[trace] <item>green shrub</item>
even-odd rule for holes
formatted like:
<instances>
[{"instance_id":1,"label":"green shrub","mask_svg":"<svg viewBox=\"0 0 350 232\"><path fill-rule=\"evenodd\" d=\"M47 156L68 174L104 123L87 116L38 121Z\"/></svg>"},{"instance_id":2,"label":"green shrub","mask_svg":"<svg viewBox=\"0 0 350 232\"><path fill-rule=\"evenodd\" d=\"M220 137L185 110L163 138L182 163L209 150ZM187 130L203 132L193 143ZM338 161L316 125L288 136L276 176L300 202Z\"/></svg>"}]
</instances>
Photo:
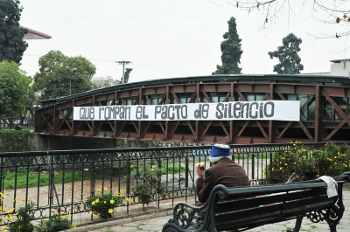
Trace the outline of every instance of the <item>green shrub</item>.
<instances>
[{"instance_id":1,"label":"green shrub","mask_svg":"<svg viewBox=\"0 0 350 232\"><path fill-rule=\"evenodd\" d=\"M153 197L157 194L164 199L166 195L166 184L163 182L161 182L162 169L151 169L150 167L146 166L142 166L137 168L136 167L132 168L131 173L131 178L132 178L138 181L138 183L132 187L132 191L135 197L139 198L140 202L144 205L146 204L148 205Z\"/></svg>"},{"instance_id":2,"label":"green shrub","mask_svg":"<svg viewBox=\"0 0 350 232\"><path fill-rule=\"evenodd\" d=\"M87 208L90 209L90 216L93 212L98 215L102 218L110 218L114 211L114 208L119 207L122 202L121 197L118 195L113 195L112 193L108 193L101 196L100 195L96 195L93 197L88 197L86 204ZM97 189L97 191L101 191L101 189ZM107 188L104 189L107 190Z\"/></svg>"},{"instance_id":3,"label":"green shrub","mask_svg":"<svg viewBox=\"0 0 350 232\"><path fill-rule=\"evenodd\" d=\"M274 154L272 161L272 165L267 167L267 174L271 179L281 183L287 181L290 175L295 172L298 181L302 181L315 179L323 175L334 176L338 176L347 171L350 171L350 149L349 145L345 144L338 146L332 143L327 143L325 150L315 150L311 151L307 149L301 149L301 143L295 142L289 150L282 150L279 152Z\"/></svg>"},{"instance_id":4,"label":"green shrub","mask_svg":"<svg viewBox=\"0 0 350 232\"><path fill-rule=\"evenodd\" d=\"M41 232L53 232L65 230L73 228L77 227L76 226L71 224L69 220L68 221L68 216L61 217L59 213L56 213L47 220L41 220L38 226L35 226L36 231Z\"/></svg>"},{"instance_id":5,"label":"green shrub","mask_svg":"<svg viewBox=\"0 0 350 232\"><path fill-rule=\"evenodd\" d=\"M19 152L28 151L30 150L30 146L28 142L28 138L31 134L31 132L29 131L25 131L5 130L0 130L0 141L1 139L0 146L0 151L3 152Z\"/></svg>"}]
</instances>

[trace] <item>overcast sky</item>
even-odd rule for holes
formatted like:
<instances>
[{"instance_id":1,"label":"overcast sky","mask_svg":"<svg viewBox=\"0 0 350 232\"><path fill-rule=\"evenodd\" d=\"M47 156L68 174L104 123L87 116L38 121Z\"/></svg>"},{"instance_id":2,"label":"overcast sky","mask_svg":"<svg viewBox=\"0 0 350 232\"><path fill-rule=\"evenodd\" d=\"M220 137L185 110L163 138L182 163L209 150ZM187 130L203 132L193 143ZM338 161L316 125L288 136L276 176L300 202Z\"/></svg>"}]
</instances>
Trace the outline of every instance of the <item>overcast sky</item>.
<instances>
[{"instance_id":1,"label":"overcast sky","mask_svg":"<svg viewBox=\"0 0 350 232\"><path fill-rule=\"evenodd\" d=\"M129 82L166 78L192 76L209 75L216 70L216 65L221 63L220 43L223 39L222 35L228 30L227 22L232 16L236 18L237 30L242 42L242 48L243 52L240 65L244 74L266 74L273 73L273 67L279 60L269 58L268 52L276 50L278 46L282 45L282 39L290 32L303 39L300 52L301 62L304 66L304 73L313 72L325 72L330 71L330 64L329 60L347 57L348 51L343 48L350 46L350 42L346 37L339 39L316 39L309 34L319 36L333 33L338 25L325 25L309 14L311 6L296 6L293 10L294 14L289 15L287 9L266 28L260 28L266 15L261 11L255 11L250 13L238 9L233 5L228 4L229 0L122 0L21 0L21 4L24 8L21 19L20 24L24 26L52 36L51 40L27 40L29 45L23 57L21 68L32 76L39 70L38 59L52 50L59 50L67 56L82 56L90 60L97 68L95 77L104 77L109 75L114 79L120 79L122 74L122 66L114 62L124 60L133 62L126 67L133 68Z\"/></svg>"}]
</instances>

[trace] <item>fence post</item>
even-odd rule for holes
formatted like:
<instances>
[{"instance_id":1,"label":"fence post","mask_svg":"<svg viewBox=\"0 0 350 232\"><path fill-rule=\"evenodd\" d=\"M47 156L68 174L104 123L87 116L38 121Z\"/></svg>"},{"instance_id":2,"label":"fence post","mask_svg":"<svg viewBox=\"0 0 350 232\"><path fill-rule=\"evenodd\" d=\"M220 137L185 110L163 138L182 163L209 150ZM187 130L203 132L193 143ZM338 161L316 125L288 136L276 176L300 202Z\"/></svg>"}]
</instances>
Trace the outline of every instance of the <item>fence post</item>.
<instances>
[{"instance_id":1,"label":"fence post","mask_svg":"<svg viewBox=\"0 0 350 232\"><path fill-rule=\"evenodd\" d=\"M4 191L3 190L4 180L4 174L3 165L4 167L3 160L5 158L1 157L1 162L0 166L1 164L0 173L0 192ZM1 201L0 205L1 209L0 211L2 212L4 211L3 206L3 201Z\"/></svg>"},{"instance_id":2,"label":"fence post","mask_svg":"<svg viewBox=\"0 0 350 232\"><path fill-rule=\"evenodd\" d=\"M159 191L159 189L160 191L162 186L161 185L162 172L161 167L161 163L162 165L161 161L162 162L159 153L158 156L158 171L157 176L158 176L157 191L157 206L159 210L160 206L160 202L159 204L160 200L158 199L160 199L159 194L160 196ZM160 175L158 175L159 172Z\"/></svg>"},{"instance_id":3,"label":"fence post","mask_svg":"<svg viewBox=\"0 0 350 232\"><path fill-rule=\"evenodd\" d=\"M95 167L96 169L95 164L95 159L94 157L94 162L92 162L91 167L92 165L91 169L91 173L90 188L90 197L93 198L94 198L96 189L95 188L95 174L96 170ZM93 214L91 214L91 220L93 220Z\"/></svg>"},{"instance_id":4,"label":"fence post","mask_svg":"<svg viewBox=\"0 0 350 232\"><path fill-rule=\"evenodd\" d=\"M185 187L187 191L188 185L188 179L189 165L189 158L187 154L186 155L185 160L186 158L185 169L186 169L185 172Z\"/></svg>"},{"instance_id":5,"label":"fence post","mask_svg":"<svg viewBox=\"0 0 350 232\"><path fill-rule=\"evenodd\" d=\"M52 154L53 155L48 155L48 157L52 158L50 159L49 172L49 219L51 216L52 207L53 201L53 180L54 182L53 176L54 172L53 171L53 165L54 155Z\"/></svg>"},{"instance_id":6,"label":"fence post","mask_svg":"<svg viewBox=\"0 0 350 232\"><path fill-rule=\"evenodd\" d=\"M126 190L126 195L129 199L130 191L130 177L131 173L130 166L131 166L130 159L130 154L129 152L127 159L127 177L126 175L127 180L125 181L127 181L126 185L127 183ZM129 201L127 201L127 214L129 214Z\"/></svg>"},{"instance_id":7,"label":"fence post","mask_svg":"<svg viewBox=\"0 0 350 232\"><path fill-rule=\"evenodd\" d=\"M255 154L253 151L252 156L252 180L256 179L255 178ZM259 154L258 152L258 156L259 158Z\"/></svg>"}]
</instances>

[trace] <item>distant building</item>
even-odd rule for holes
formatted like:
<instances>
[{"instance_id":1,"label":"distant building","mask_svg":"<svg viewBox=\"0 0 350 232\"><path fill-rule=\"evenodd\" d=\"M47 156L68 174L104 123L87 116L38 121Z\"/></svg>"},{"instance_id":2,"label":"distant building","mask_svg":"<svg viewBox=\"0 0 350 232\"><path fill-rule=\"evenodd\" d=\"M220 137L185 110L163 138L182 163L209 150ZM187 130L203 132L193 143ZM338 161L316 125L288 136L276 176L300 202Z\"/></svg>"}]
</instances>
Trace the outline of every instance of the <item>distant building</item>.
<instances>
[{"instance_id":1,"label":"distant building","mask_svg":"<svg viewBox=\"0 0 350 232\"><path fill-rule=\"evenodd\" d=\"M350 77L350 59L348 58L344 59L340 59L332 60L329 61L332 62L331 66L331 70L330 75L337 76L345 76Z\"/></svg>"},{"instance_id":2,"label":"distant building","mask_svg":"<svg viewBox=\"0 0 350 232\"><path fill-rule=\"evenodd\" d=\"M49 35L34 30L20 25L20 27L28 30L28 33L24 36L24 40L35 39L49 39L53 38Z\"/></svg>"},{"instance_id":3,"label":"distant building","mask_svg":"<svg viewBox=\"0 0 350 232\"><path fill-rule=\"evenodd\" d=\"M331 71L329 72L317 72L305 73L301 73L304 75L323 75L338 76L342 76L349 77L350 79L350 58L343 58L345 59L340 59L330 60L331 64Z\"/></svg>"}]
</instances>

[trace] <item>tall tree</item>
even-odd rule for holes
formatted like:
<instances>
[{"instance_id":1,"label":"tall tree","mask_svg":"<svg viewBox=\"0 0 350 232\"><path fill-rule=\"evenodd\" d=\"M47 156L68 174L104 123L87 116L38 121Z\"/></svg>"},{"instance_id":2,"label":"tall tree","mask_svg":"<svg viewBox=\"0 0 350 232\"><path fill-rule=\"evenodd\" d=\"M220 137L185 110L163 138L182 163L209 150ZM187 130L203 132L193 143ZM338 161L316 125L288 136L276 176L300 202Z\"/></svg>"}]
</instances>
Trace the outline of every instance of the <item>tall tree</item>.
<instances>
[{"instance_id":1,"label":"tall tree","mask_svg":"<svg viewBox=\"0 0 350 232\"><path fill-rule=\"evenodd\" d=\"M26 49L28 45L23 39L24 35L29 31L27 29L19 28L19 23L20 18L23 8L19 6L20 2L19 0L0 0L0 62L4 60L13 61L19 63L22 59L23 54Z\"/></svg>"},{"instance_id":2,"label":"tall tree","mask_svg":"<svg viewBox=\"0 0 350 232\"><path fill-rule=\"evenodd\" d=\"M300 73L304 68L304 66L299 62L301 62L301 58L299 57L298 53L301 49L299 47L303 40L297 37L292 33L290 33L290 34L285 37L284 37L282 41L283 45L278 47L277 51L269 52L268 53L271 59L276 58L278 58L280 63L274 66L274 70L273 71L278 73L279 74L300 74Z\"/></svg>"},{"instance_id":3,"label":"tall tree","mask_svg":"<svg viewBox=\"0 0 350 232\"><path fill-rule=\"evenodd\" d=\"M20 70L17 63L13 62L4 61L0 63L0 117L1 119L5 117L8 118L21 116L25 110L26 102L28 98L29 86L32 81L33 80L25 75L24 71Z\"/></svg>"},{"instance_id":4,"label":"tall tree","mask_svg":"<svg viewBox=\"0 0 350 232\"><path fill-rule=\"evenodd\" d=\"M62 52L58 51L50 51L49 53L43 56L39 60L39 64L40 68L38 72L34 75L34 82L33 86L34 90L40 93L42 99L51 99L69 95L70 93L70 78L71 80L71 89L73 94L90 90L93 88L91 80L92 76L95 74L96 68L92 63L85 58L80 56L74 57L69 57L65 56ZM69 71L66 70L66 67L70 67ZM74 67L78 71L73 72Z\"/></svg>"},{"instance_id":5,"label":"tall tree","mask_svg":"<svg viewBox=\"0 0 350 232\"><path fill-rule=\"evenodd\" d=\"M241 56L243 51L241 49L241 40L237 32L235 18L233 17L232 16L228 22L228 32L224 33L223 35L224 41L221 42L221 46L222 56L221 54L222 65L217 65L217 70L211 74L214 74L212 75L221 74L240 74L242 69L237 66L241 63L240 62Z\"/></svg>"}]
</instances>

